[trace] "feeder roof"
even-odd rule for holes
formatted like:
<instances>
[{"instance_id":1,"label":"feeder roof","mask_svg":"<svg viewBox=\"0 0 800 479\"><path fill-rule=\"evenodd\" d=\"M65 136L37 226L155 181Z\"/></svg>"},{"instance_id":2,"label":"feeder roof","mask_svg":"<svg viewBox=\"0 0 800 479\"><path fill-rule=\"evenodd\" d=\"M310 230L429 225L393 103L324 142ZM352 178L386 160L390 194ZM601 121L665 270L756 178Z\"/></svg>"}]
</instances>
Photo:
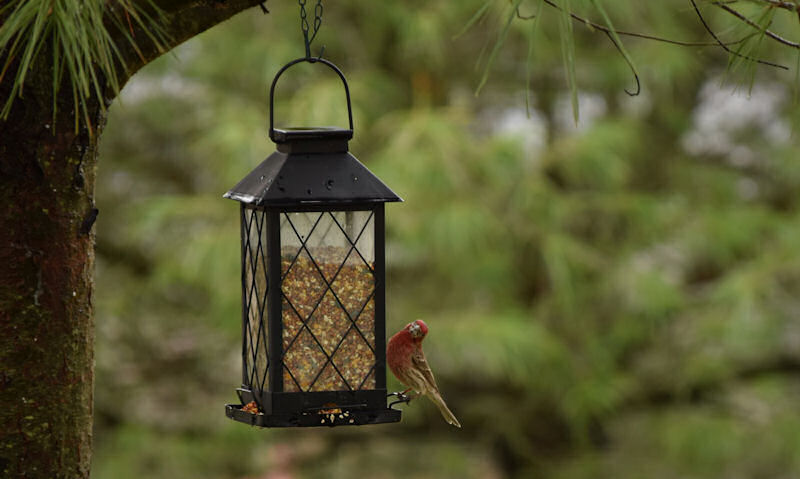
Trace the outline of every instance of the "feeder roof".
<instances>
[{"instance_id":1,"label":"feeder roof","mask_svg":"<svg viewBox=\"0 0 800 479\"><path fill-rule=\"evenodd\" d=\"M352 130L322 128L313 130L276 130L275 140L279 148L223 196L253 206L276 206L403 201L396 194L347 151L347 142L352 136Z\"/></svg>"}]
</instances>

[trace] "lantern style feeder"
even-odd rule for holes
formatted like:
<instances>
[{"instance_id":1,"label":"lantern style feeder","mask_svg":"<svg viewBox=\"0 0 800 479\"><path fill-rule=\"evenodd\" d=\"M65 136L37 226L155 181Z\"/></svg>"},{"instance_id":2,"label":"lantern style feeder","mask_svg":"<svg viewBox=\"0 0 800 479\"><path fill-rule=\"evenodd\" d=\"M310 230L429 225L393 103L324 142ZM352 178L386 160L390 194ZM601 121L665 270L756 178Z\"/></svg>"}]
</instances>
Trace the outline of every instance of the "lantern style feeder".
<instances>
[{"instance_id":1,"label":"lantern style feeder","mask_svg":"<svg viewBox=\"0 0 800 479\"><path fill-rule=\"evenodd\" d=\"M354 134L348 84L342 72L326 59L305 57L290 62L276 74L270 89L270 136L278 149L223 196L241 203L242 299L242 386L237 391L241 404L226 405L226 416L248 424L265 427L360 425L400 421L401 412L387 407L385 360L384 227L384 203L403 201L348 152L348 142ZM349 129L331 127L278 129L273 126L274 92L277 81L288 68L303 61L324 64L336 72L344 84L348 110Z\"/></svg>"}]
</instances>

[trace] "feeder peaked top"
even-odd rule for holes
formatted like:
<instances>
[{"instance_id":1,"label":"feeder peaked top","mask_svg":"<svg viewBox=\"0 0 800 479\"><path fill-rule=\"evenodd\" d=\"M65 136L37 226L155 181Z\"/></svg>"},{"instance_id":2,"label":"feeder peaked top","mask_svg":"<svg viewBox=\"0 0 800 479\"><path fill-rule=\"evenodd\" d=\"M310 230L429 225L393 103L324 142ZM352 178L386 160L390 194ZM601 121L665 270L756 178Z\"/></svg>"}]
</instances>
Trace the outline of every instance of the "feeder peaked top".
<instances>
[{"instance_id":1,"label":"feeder peaked top","mask_svg":"<svg viewBox=\"0 0 800 479\"><path fill-rule=\"evenodd\" d=\"M297 128L275 129L272 136L278 149L223 196L252 206L273 206L331 204L348 204L403 201L394 192L373 174L348 151L348 140L352 138L353 130L330 127L320 128Z\"/></svg>"}]
</instances>

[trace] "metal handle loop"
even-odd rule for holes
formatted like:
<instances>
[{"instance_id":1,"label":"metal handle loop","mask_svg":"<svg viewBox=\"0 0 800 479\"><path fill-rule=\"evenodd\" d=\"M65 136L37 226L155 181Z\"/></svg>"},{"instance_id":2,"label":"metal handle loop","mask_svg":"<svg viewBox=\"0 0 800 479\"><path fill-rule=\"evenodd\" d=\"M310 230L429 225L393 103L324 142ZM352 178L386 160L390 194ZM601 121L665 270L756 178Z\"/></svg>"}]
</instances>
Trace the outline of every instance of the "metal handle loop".
<instances>
[{"instance_id":1,"label":"metal handle loop","mask_svg":"<svg viewBox=\"0 0 800 479\"><path fill-rule=\"evenodd\" d=\"M353 131L353 124L351 103L349 87L343 72L333 63L321 57L303 57L291 61L282 67L275 76L270 87L269 110L269 135L271 140L275 141L274 134L274 92L279 78L287 69L296 64L301 62L318 63L324 64L331 68L338 75L342 82L345 90L348 113L349 129Z\"/></svg>"}]
</instances>

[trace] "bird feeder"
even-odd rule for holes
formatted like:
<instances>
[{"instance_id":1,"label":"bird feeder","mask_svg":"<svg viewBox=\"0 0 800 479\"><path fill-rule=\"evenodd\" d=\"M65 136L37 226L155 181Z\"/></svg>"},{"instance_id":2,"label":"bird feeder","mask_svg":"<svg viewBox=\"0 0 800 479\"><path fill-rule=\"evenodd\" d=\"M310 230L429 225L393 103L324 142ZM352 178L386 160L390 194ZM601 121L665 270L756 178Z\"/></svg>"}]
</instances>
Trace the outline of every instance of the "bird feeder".
<instances>
[{"instance_id":1,"label":"bird feeder","mask_svg":"<svg viewBox=\"0 0 800 479\"><path fill-rule=\"evenodd\" d=\"M343 73L332 63L321 58L300 58L285 65L276 75L270 89L270 137L278 149L223 196L240 202L242 271L242 385L237 391L241 404L226 405L226 415L235 420L262 427L327 426L371 424L400 421L400 411L386 407L385 332L384 202L403 201L348 151L348 141L354 136L349 89ZM290 67L300 62L319 63L331 68L343 82L347 101L349 128L274 128L273 99L278 78Z\"/></svg>"}]
</instances>

